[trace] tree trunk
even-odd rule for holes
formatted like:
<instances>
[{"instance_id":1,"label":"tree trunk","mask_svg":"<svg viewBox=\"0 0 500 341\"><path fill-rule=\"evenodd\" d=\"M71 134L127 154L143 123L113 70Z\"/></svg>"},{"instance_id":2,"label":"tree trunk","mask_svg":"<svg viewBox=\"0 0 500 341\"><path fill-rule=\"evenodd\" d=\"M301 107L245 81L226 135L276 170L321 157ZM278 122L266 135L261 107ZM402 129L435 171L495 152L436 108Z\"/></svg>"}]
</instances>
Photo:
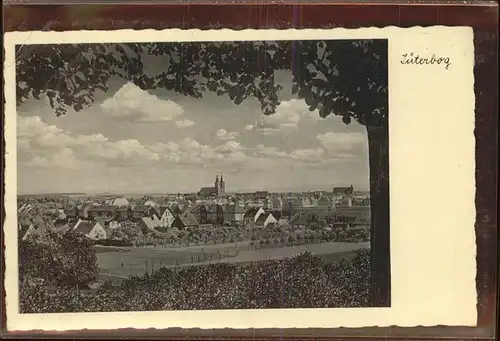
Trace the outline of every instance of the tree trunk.
<instances>
[{"instance_id":1,"label":"tree trunk","mask_svg":"<svg viewBox=\"0 0 500 341\"><path fill-rule=\"evenodd\" d=\"M389 145L388 126L386 125L374 127L367 126L369 153L370 181L371 221L371 237L370 241L371 249L371 305L377 307L390 306L391 289L390 262L390 220L389 197Z\"/></svg>"}]
</instances>

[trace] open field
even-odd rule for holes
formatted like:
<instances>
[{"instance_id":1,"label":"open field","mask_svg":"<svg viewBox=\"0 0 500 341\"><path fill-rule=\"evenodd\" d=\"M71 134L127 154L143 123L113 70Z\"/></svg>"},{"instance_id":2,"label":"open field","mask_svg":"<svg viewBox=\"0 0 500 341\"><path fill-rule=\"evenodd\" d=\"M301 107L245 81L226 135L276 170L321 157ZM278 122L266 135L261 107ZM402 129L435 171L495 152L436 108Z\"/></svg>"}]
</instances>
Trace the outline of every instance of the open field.
<instances>
[{"instance_id":1,"label":"open field","mask_svg":"<svg viewBox=\"0 0 500 341\"><path fill-rule=\"evenodd\" d=\"M219 245L192 246L180 248L132 248L127 251L122 249L114 252L101 252L97 253L98 262L102 278L109 276L126 277L132 275L142 275L147 272L151 272L161 267L170 267L196 265L200 265L220 262L235 263L245 263L268 260L276 260L295 256L307 251L330 261L336 261L342 258L348 258L357 250L369 248L369 243L346 243L333 242L329 243L312 244L289 247L272 248L256 250L249 250L245 243L240 244L235 248L235 244Z\"/></svg>"}]
</instances>

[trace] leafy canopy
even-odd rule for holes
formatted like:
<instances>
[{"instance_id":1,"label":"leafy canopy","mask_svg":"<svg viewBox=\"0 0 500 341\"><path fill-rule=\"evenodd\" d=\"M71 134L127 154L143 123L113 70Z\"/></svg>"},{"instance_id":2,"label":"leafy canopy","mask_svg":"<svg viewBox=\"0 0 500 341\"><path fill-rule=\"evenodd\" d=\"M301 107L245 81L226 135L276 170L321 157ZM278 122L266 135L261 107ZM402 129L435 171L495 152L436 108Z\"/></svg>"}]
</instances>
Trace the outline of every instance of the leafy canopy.
<instances>
[{"instance_id":1,"label":"leafy canopy","mask_svg":"<svg viewBox=\"0 0 500 341\"><path fill-rule=\"evenodd\" d=\"M58 116L65 114L69 108L79 112L94 103L97 91L108 91L108 83L112 77L120 77L132 82L144 90L165 89L196 98L202 98L204 92L208 91L227 96L236 104L240 104L249 97L254 97L260 102L262 112L267 115L274 113L280 102L281 85L275 83L274 74L275 70L290 70L293 74L293 85L292 92L305 100L311 111L318 110L322 118L332 114L341 115L347 125L353 118L363 125L378 126L387 121L387 40L337 40L311 41L264 41L175 43L162 43L34 45L17 46L17 105L31 97L38 99L45 95ZM150 57L161 59L164 66L157 74L149 75L146 69Z\"/></svg>"}]
</instances>

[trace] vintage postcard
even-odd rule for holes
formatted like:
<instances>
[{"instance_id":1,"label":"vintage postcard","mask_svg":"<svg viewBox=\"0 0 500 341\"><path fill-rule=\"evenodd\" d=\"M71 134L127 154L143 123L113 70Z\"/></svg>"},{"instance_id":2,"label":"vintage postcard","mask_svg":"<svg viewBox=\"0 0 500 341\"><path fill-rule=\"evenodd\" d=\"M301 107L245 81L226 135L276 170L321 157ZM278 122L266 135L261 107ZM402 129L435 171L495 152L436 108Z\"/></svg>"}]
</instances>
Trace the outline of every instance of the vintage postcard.
<instances>
[{"instance_id":1,"label":"vintage postcard","mask_svg":"<svg viewBox=\"0 0 500 341\"><path fill-rule=\"evenodd\" d=\"M7 323L9 330L53 330L139 328L314 328L392 326L476 325L475 261L473 35L468 27L388 28L313 30L188 30L142 31L14 32L5 34L5 128L6 150L5 234Z\"/></svg>"}]
</instances>

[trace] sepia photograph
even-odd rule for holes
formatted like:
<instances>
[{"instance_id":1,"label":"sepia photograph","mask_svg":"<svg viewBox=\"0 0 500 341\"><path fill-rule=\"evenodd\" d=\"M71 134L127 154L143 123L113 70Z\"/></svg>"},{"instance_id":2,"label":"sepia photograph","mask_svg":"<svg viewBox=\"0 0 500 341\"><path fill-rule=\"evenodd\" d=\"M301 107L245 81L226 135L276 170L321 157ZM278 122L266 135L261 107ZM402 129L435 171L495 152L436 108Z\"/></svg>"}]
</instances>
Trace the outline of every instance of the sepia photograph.
<instances>
[{"instance_id":1,"label":"sepia photograph","mask_svg":"<svg viewBox=\"0 0 500 341\"><path fill-rule=\"evenodd\" d=\"M307 308L334 308L390 306L389 246L388 39L335 40L233 41L16 45L17 155L17 201L20 313L93 312L232 309Z\"/></svg>"},{"instance_id":2,"label":"sepia photograph","mask_svg":"<svg viewBox=\"0 0 500 341\"><path fill-rule=\"evenodd\" d=\"M477 321L475 218L474 51L472 30L465 27L380 28L307 30L184 30L46 31L8 32L5 41L5 180L5 282L8 330L54 331L182 328L204 330L374 328L448 325L471 326Z\"/></svg>"}]
</instances>

